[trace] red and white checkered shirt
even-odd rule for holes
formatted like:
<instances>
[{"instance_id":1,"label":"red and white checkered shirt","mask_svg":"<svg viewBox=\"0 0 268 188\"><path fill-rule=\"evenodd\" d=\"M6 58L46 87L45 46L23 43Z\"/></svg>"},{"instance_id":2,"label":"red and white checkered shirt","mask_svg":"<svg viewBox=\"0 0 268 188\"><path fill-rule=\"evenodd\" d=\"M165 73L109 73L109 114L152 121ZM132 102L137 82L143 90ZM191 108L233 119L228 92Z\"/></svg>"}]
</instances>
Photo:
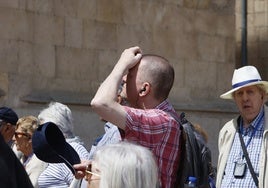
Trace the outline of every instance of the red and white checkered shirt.
<instances>
[{"instance_id":1,"label":"red and white checkered shirt","mask_svg":"<svg viewBox=\"0 0 268 188\"><path fill-rule=\"evenodd\" d=\"M150 149L155 155L159 170L159 174L161 179L161 188L173 188L175 184L176 180L176 176L179 164L180 156L180 137L181 133L179 121L178 123L175 118L179 118L177 114L172 106L168 101L164 101L154 109L142 110L144 109L136 109L128 107L125 107L127 114L127 119L125 133L125 140L133 141L141 145Z\"/></svg>"}]
</instances>

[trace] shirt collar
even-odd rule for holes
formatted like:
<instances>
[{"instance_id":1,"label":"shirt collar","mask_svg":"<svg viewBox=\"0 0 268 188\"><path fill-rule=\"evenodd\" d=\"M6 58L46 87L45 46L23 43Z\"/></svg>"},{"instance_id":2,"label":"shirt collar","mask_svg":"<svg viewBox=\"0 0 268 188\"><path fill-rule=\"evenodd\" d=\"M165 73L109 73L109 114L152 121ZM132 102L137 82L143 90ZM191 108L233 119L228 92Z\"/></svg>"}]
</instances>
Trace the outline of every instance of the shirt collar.
<instances>
[{"instance_id":1,"label":"shirt collar","mask_svg":"<svg viewBox=\"0 0 268 188\"><path fill-rule=\"evenodd\" d=\"M167 104L169 104L167 100L165 100L157 106L156 105L156 109L158 109L166 111L167 110L169 105Z\"/></svg>"},{"instance_id":2,"label":"shirt collar","mask_svg":"<svg viewBox=\"0 0 268 188\"><path fill-rule=\"evenodd\" d=\"M257 125L262 122L263 118L264 118L263 113L264 115L264 107L262 107L258 115L257 116L250 125L251 126L254 128L256 128Z\"/></svg>"}]
</instances>

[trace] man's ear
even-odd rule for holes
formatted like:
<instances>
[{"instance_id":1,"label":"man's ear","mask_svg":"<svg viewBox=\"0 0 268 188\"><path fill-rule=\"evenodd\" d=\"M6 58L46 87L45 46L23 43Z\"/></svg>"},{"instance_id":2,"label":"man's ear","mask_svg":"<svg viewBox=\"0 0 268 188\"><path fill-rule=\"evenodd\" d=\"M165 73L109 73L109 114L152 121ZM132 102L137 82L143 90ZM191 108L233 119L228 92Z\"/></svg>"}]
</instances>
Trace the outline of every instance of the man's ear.
<instances>
[{"instance_id":1,"label":"man's ear","mask_svg":"<svg viewBox=\"0 0 268 188\"><path fill-rule=\"evenodd\" d=\"M142 89L141 88L139 92L140 94L145 91L146 91L146 88L144 87Z\"/></svg>"},{"instance_id":2,"label":"man's ear","mask_svg":"<svg viewBox=\"0 0 268 188\"><path fill-rule=\"evenodd\" d=\"M147 94L150 90L150 84L148 82L144 82L146 83L143 83L141 89L139 90L139 94L142 95Z\"/></svg>"}]
</instances>

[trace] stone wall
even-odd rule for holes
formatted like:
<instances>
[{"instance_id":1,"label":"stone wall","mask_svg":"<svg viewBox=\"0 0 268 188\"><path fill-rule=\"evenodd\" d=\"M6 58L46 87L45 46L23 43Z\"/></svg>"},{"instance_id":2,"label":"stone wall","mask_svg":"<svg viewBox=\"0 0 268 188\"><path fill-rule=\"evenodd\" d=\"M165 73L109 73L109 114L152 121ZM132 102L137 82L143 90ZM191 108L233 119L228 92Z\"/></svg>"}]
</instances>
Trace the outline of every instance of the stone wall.
<instances>
[{"instance_id":1,"label":"stone wall","mask_svg":"<svg viewBox=\"0 0 268 188\"><path fill-rule=\"evenodd\" d=\"M209 134L209 145L212 149L214 165L216 162L218 153L217 148L217 139L219 130L225 122L236 115L236 109L232 102L219 100L219 95L230 89L230 82L236 62L235 56L239 49L239 28L236 24L239 8L232 0L215 1L207 0L134 0L9 0L0 2L0 104L9 106L15 109L20 116L31 114L35 115L51 101L58 101L69 105L74 115L76 133L84 140L88 148L94 138L103 133L103 124L89 106L90 101L100 84L109 73L123 50L128 47L138 45L142 48L144 53L154 53L166 57L174 65L176 76L175 82L170 97L178 112L186 112L188 118L193 122L201 124ZM267 0L265 3L266 9L259 10L263 14L256 16L256 20L262 19L264 21L258 23L259 31L263 33L267 32ZM258 58L264 62L263 56L268 60L265 51ZM265 45L264 41L259 37L257 45ZM264 7L258 4L264 1L254 1L259 9ZM266 15L266 21L261 17ZM260 27L264 24L266 29Z\"/></svg>"},{"instance_id":2,"label":"stone wall","mask_svg":"<svg viewBox=\"0 0 268 188\"><path fill-rule=\"evenodd\" d=\"M252 0L247 2L247 47L248 45L247 54L248 59L247 64L256 66L260 70L263 80L268 80L268 65L267 67L268 61L268 0ZM237 38L236 36L237 66L241 63L241 7L241 3L236 3L236 32Z\"/></svg>"}]
</instances>

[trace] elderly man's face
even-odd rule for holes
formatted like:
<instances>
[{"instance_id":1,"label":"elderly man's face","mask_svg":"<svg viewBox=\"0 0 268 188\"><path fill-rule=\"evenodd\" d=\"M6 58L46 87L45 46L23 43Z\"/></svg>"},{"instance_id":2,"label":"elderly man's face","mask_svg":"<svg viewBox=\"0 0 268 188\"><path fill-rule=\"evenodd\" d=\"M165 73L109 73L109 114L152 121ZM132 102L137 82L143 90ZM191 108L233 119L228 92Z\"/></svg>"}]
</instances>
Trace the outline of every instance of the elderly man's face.
<instances>
[{"instance_id":1,"label":"elderly man's face","mask_svg":"<svg viewBox=\"0 0 268 188\"><path fill-rule=\"evenodd\" d=\"M242 88L234 92L234 99L237 106L245 124L250 124L258 114L260 111L264 103L264 93L256 86L247 86L249 87Z\"/></svg>"}]
</instances>

